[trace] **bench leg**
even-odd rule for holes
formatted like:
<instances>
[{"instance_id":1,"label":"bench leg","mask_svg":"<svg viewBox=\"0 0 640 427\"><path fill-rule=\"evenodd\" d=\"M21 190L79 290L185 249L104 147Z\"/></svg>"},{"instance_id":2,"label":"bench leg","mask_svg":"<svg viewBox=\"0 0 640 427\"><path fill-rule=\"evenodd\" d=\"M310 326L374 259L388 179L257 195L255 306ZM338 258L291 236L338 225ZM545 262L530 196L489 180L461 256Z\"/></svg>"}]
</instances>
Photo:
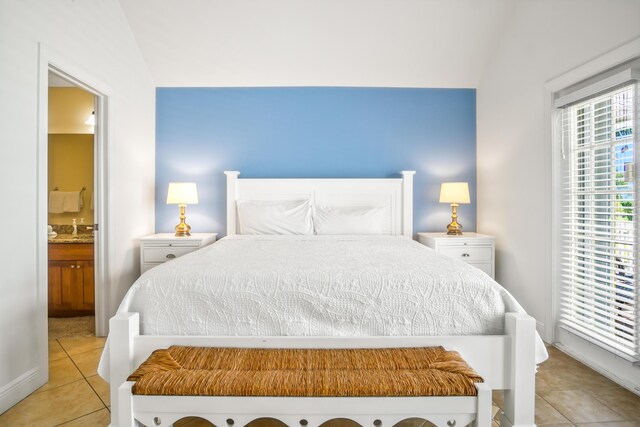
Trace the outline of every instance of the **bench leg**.
<instances>
[{"instance_id":1,"label":"bench leg","mask_svg":"<svg viewBox=\"0 0 640 427\"><path fill-rule=\"evenodd\" d=\"M491 427L492 401L492 392L490 387L485 383L476 383L477 393L477 413L476 418L473 424L473 427Z\"/></svg>"},{"instance_id":2,"label":"bench leg","mask_svg":"<svg viewBox=\"0 0 640 427\"><path fill-rule=\"evenodd\" d=\"M535 427L534 415L535 407L535 319L523 313L507 313L505 321L505 332L511 339L510 364L509 368L510 378L510 387L504 393L504 412L501 417L500 427Z\"/></svg>"},{"instance_id":3,"label":"bench leg","mask_svg":"<svg viewBox=\"0 0 640 427\"><path fill-rule=\"evenodd\" d=\"M110 335L109 339L110 353L110 372L109 376L111 403L111 427L124 427L124 425L119 425L120 419L120 410L119 406L120 392L119 388L126 380L133 370L133 338L139 334L139 317L137 313L117 313L110 321Z\"/></svg>"},{"instance_id":4,"label":"bench leg","mask_svg":"<svg viewBox=\"0 0 640 427\"><path fill-rule=\"evenodd\" d=\"M119 427L135 427L136 425L134 418L133 412L132 397L132 389L134 382L127 381L120 386L118 390L118 396L119 410L118 417Z\"/></svg>"}]
</instances>

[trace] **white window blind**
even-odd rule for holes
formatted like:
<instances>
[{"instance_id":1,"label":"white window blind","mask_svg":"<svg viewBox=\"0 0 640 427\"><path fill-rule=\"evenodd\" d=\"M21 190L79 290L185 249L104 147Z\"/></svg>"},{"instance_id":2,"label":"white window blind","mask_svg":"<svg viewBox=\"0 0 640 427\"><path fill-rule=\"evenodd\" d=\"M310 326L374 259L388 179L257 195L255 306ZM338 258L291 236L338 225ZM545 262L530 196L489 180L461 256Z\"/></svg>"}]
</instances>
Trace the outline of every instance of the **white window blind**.
<instances>
[{"instance_id":1,"label":"white window blind","mask_svg":"<svg viewBox=\"0 0 640 427\"><path fill-rule=\"evenodd\" d=\"M637 259L637 231L636 188L631 170L635 164L638 121L638 83L630 83L562 108L562 153L561 252L560 325L605 348L632 359L638 356L638 321L636 277Z\"/></svg>"}]
</instances>

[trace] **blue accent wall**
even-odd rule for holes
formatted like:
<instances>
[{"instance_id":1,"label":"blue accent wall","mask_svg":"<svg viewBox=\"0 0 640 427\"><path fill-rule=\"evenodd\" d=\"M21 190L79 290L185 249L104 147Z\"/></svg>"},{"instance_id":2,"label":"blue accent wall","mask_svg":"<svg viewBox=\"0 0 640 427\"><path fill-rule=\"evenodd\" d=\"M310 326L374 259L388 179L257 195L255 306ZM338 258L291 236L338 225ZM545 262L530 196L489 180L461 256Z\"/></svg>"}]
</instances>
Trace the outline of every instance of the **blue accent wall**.
<instances>
[{"instance_id":1,"label":"blue accent wall","mask_svg":"<svg viewBox=\"0 0 640 427\"><path fill-rule=\"evenodd\" d=\"M197 182L200 204L187 207L187 221L195 232L214 231L226 235L226 184L224 170L239 170L242 177L397 177L400 170L416 170L414 186L414 231L443 231L450 218L450 206L438 203L440 182L468 181L471 193L471 204L459 208L460 221L468 232L476 229L476 94L475 89L352 88L348 87L278 87L274 88L158 88L156 116L156 232L171 232L178 221L178 206L165 204L168 183L174 181Z\"/></svg>"}]
</instances>

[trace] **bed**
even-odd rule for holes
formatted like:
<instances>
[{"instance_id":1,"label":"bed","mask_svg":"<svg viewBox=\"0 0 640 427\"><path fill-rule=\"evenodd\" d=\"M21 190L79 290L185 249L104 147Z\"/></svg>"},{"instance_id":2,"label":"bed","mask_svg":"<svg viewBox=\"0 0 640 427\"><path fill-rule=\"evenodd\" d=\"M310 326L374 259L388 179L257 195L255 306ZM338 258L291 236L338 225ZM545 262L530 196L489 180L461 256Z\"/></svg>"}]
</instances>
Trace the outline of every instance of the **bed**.
<instances>
[{"instance_id":1,"label":"bed","mask_svg":"<svg viewBox=\"0 0 640 427\"><path fill-rule=\"evenodd\" d=\"M216 347L308 348L389 348L440 345L459 352L484 378L492 389L505 390L505 407L501 426L534 426L535 366L546 358L546 350L535 330L535 322L508 292L478 269L435 252L413 241L413 172L402 172L402 178L376 179L239 179L239 172L227 172L227 236L217 243L148 271L132 286L110 324L109 338L98 372L111 383L112 403L112 426L116 426L118 411L117 388L153 350L175 344ZM379 235L245 235L247 220L239 224L239 210L245 201L283 202L307 199L312 206L374 207L378 220Z\"/></svg>"}]
</instances>

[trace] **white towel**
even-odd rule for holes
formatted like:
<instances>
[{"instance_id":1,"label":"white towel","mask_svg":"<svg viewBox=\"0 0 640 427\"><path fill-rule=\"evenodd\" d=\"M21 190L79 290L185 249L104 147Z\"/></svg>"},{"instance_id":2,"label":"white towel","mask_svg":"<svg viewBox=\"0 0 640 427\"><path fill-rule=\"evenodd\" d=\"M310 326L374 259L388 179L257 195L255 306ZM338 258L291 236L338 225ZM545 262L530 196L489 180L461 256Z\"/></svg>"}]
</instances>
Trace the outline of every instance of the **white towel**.
<instances>
[{"instance_id":1,"label":"white towel","mask_svg":"<svg viewBox=\"0 0 640 427\"><path fill-rule=\"evenodd\" d=\"M63 209L64 212L78 212L82 209L83 205L82 194L80 191L75 191L71 192L63 192L64 196Z\"/></svg>"},{"instance_id":2,"label":"white towel","mask_svg":"<svg viewBox=\"0 0 640 427\"><path fill-rule=\"evenodd\" d=\"M49 213L64 213L64 198L65 200L64 193L59 191L51 191L49 195L49 201L48 205L49 209Z\"/></svg>"}]
</instances>

